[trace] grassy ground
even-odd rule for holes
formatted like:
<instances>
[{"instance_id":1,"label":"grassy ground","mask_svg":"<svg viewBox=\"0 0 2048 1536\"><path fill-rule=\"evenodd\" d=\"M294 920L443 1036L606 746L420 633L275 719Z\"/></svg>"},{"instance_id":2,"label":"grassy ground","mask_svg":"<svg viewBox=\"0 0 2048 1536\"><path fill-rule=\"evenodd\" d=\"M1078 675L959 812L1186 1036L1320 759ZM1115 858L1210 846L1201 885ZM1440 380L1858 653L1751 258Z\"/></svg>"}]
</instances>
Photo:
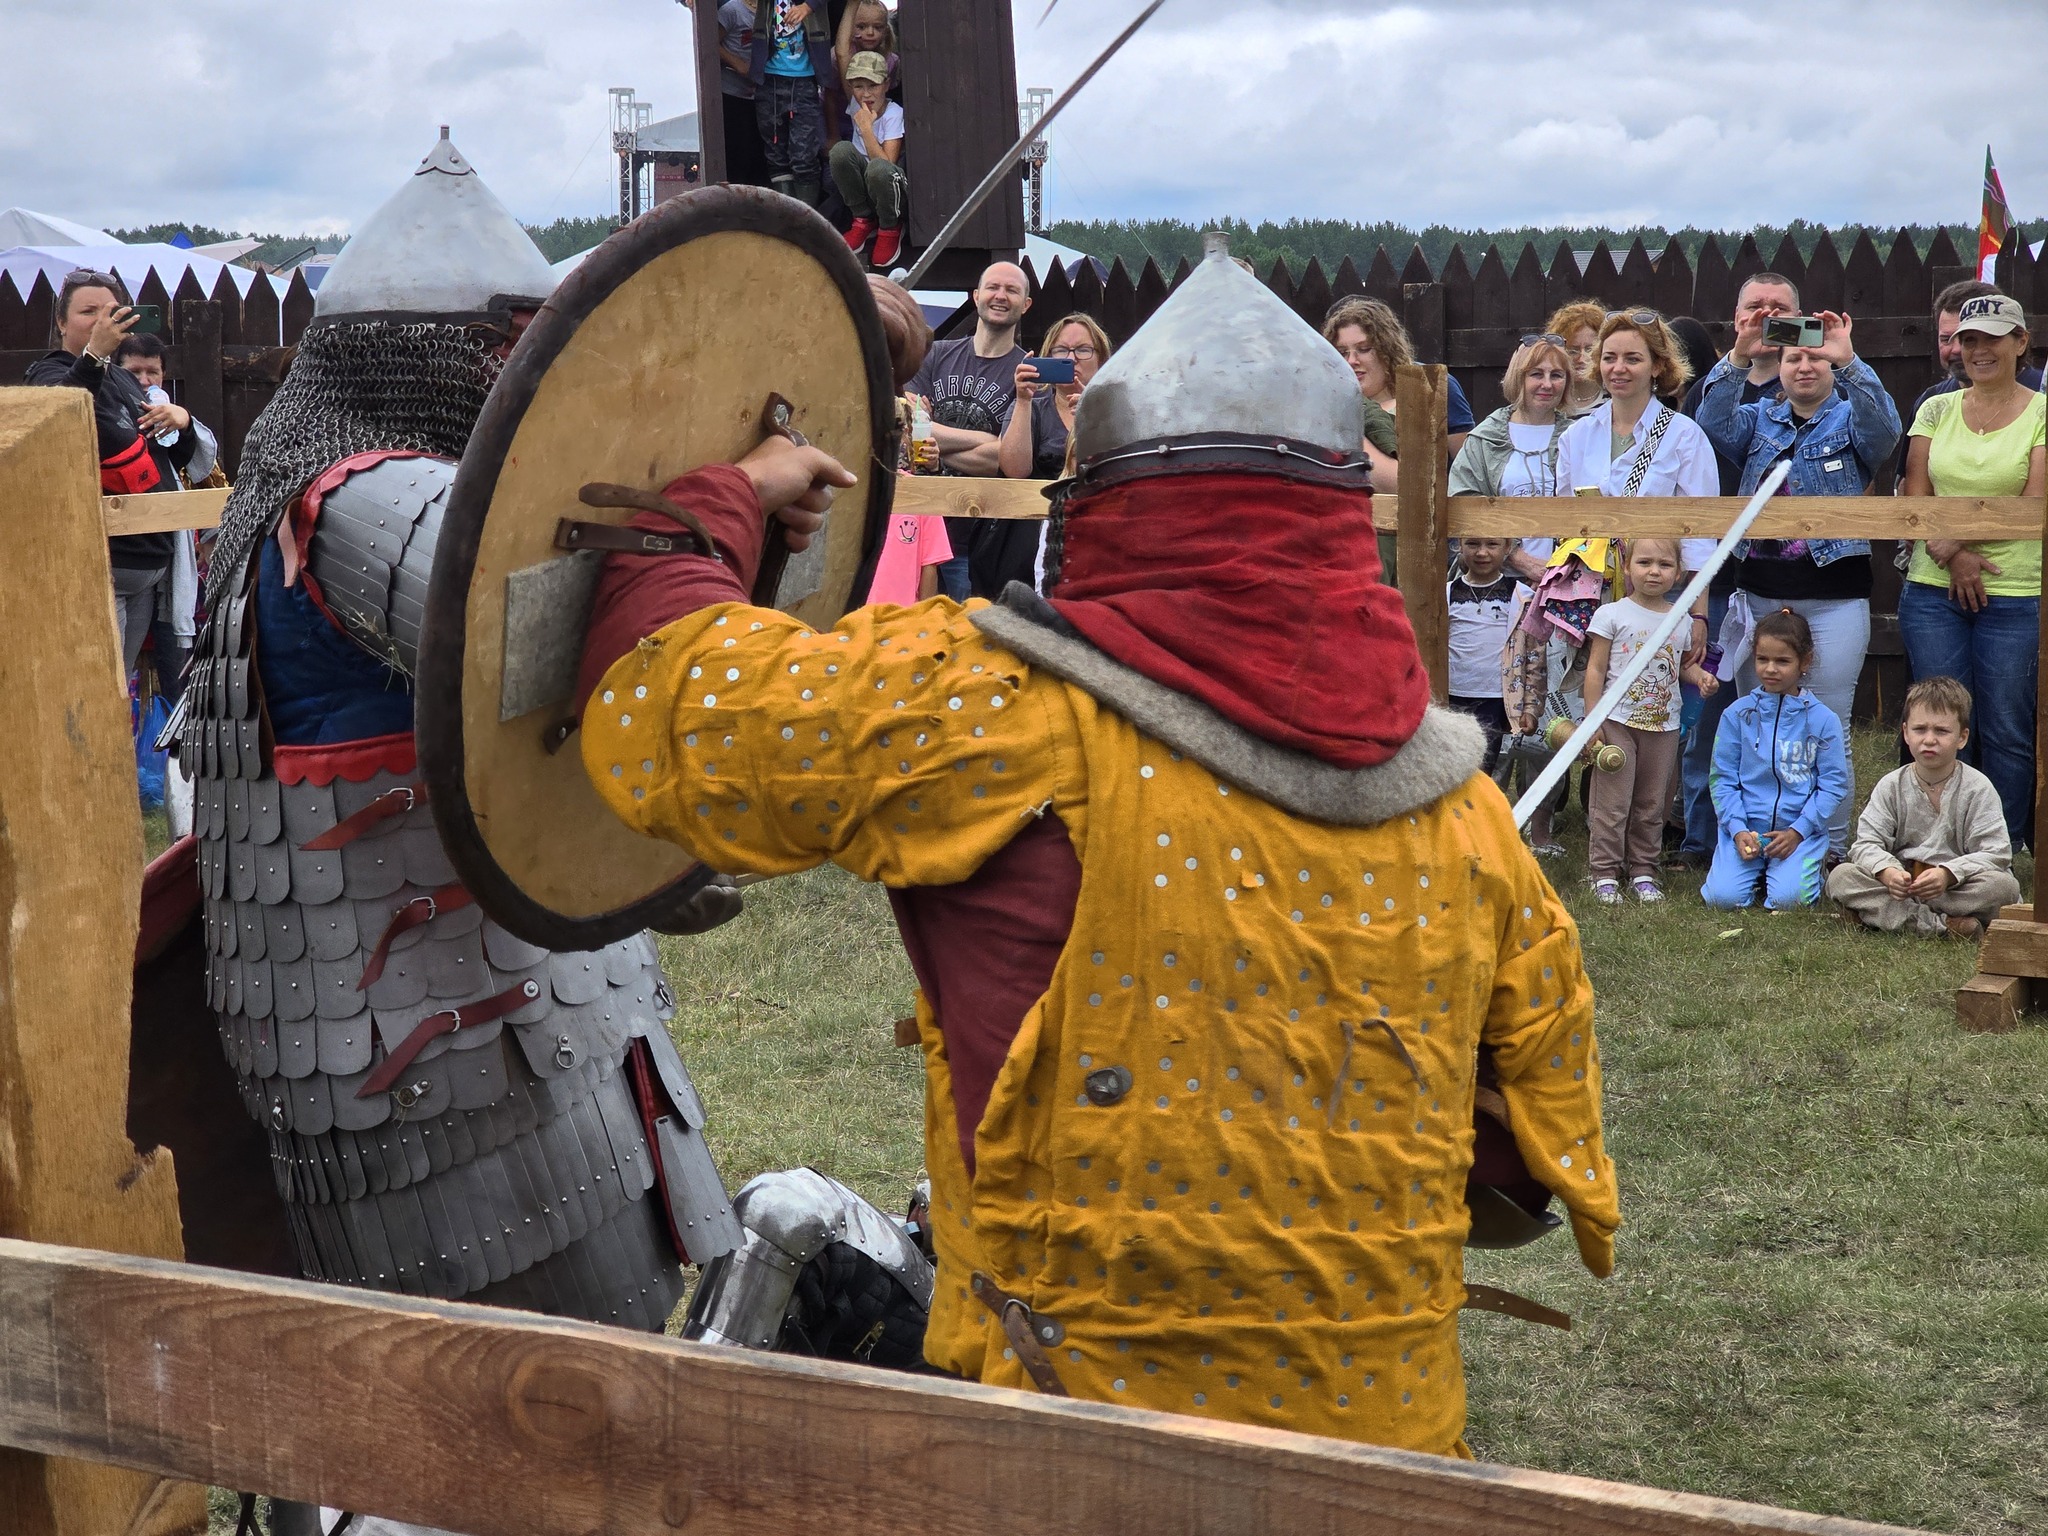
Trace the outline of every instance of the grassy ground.
<instances>
[{"instance_id":1,"label":"grassy ground","mask_svg":"<svg viewBox=\"0 0 2048 1536\"><path fill-rule=\"evenodd\" d=\"M1825 916L1711 913L1696 900L1697 877L1676 877L1663 908L1598 909L1583 892L1582 835L1570 820L1564 834L1574 856L1552 875L1579 917L1599 998L1610 1146L1621 1172L1625 1218L1614 1278L1591 1280L1561 1237L1513 1254L1471 1254L1468 1273L1570 1310L1577 1324L1568 1335L1483 1314L1466 1314L1471 1444L1489 1460L1986 1536L2038 1528L2048 1486L2048 1027L1995 1038L1957 1032L1951 994L1974 966L1968 947L1863 934ZM762 1169L812 1163L897 1210L920 1169L921 1081L915 1052L893 1047L889 1023L909 1012L912 981L881 893L830 869L751 890L747 916L711 936L663 943L679 1004L678 1039L712 1111L711 1134L733 1186ZM1888 737L1858 741L1864 787L1894 762Z\"/></svg>"},{"instance_id":2,"label":"grassy ground","mask_svg":"<svg viewBox=\"0 0 2048 1536\"><path fill-rule=\"evenodd\" d=\"M1598 909L1583 893L1582 835L1566 832L1574 857L1552 874L1580 918L1599 998L1610 1144L1622 1175L1626 1223L1612 1280L1586 1277L1561 1237L1514 1254L1472 1254L1469 1273L1571 1310L1578 1324L1569 1335L1476 1313L1465 1322L1473 1446L1491 1460L1960 1532L2022 1532L2048 1504L2048 1029L1990 1038L1956 1031L1951 993L1974 968L1969 947L1868 935L1821 915L1714 914L1696 900L1697 877L1676 877L1663 908ZM754 889L746 918L701 940L671 941L666 955L679 997L678 1039L713 1111L712 1134L734 1184L762 1169L811 1162L898 1210L918 1167L921 1117L917 1054L892 1047L888 1022L908 1012L912 982L880 892L828 870ZM1889 736L1858 742L1864 787L1895 762Z\"/></svg>"}]
</instances>

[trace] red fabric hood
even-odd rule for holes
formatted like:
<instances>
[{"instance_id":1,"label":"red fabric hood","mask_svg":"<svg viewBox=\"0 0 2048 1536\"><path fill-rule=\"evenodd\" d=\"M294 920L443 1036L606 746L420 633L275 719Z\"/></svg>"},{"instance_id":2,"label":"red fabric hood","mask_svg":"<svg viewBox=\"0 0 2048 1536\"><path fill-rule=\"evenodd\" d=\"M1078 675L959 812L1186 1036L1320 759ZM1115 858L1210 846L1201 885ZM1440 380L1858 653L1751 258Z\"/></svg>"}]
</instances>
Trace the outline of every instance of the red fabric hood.
<instances>
[{"instance_id":1,"label":"red fabric hood","mask_svg":"<svg viewBox=\"0 0 2048 1536\"><path fill-rule=\"evenodd\" d=\"M1066 507L1059 583L1050 598L1053 608L1099 649L1165 687L1196 697L1239 726L1266 740L1350 769L1383 763L1414 735L1429 701L1428 680L1399 593L1381 582L1369 495L1252 474L1222 472L1137 480L1076 498Z\"/></svg>"}]
</instances>

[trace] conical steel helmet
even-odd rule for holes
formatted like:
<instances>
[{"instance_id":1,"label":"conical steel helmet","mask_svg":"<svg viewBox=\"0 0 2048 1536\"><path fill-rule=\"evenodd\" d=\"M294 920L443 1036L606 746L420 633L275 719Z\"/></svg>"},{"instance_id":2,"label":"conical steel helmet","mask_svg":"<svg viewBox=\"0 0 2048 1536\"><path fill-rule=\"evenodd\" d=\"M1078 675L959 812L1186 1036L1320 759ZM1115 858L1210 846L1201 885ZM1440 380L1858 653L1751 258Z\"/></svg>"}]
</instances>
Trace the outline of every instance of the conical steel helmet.
<instances>
[{"instance_id":1,"label":"conical steel helmet","mask_svg":"<svg viewBox=\"0 0 2048 1536\"><path fill-rule=\"evenodd\" d=\"M555 286L558 278L529 235L451 142L444 126L439 141L407 182L366 220L335 261L315 296L315 320L349 318L426 319L482 314L501 296L543 301Z\"/></svg>"},{"instance_id":2,"label":"conical steel helmet","mask_svg":"<svg viewBox=\"0 0 2048 1536\"><path fill-rule=\"evenodd\" d=\"M1339 353L1230 255L1225 235L1207 234L1203 261L1090 383L1078 403L1074 432L1078 472L1084 485L1146 475L1216 469L1260 471L1364 488L1368 473L1363 453L1364 409L1357 382Z\"/></svg>"}]
</instances>

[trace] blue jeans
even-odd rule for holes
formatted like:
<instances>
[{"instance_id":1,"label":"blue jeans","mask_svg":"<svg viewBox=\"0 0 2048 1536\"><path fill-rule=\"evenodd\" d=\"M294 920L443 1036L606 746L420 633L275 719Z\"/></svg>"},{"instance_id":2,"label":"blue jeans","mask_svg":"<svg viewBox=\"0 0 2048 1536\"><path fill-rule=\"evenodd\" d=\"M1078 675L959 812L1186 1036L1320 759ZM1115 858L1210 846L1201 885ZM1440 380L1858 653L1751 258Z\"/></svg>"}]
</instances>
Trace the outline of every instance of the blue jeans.
<instances>
[{"instance_id":1,"label":"blue jeans","mask_svg":"<svg viewBox=\"0 0 2048 1536\"><path fill-rule=\"evenodd\" d=\"M1962 756L1979 766L1999 793L2013 849L2031 843L2034 788L2034 743L2040 598L1991 596L1985 608L1973 614L1952 603L1945 588L1908 580L1897 603L1900 628L1914 681L1945 675L1961 681L1974 698L1970 742Z\"/></svg>"},{"instance_id":2,"label":"blue jeans","mask_svg":"<svg viewBox=\"0 0 2048 1536\"><path fill-rule=\"evenodd\" d=\"M1733 683L1724 683L1714 694L1702 700L1701 712L1684 744L1681 765L1681 801L1686 824L1682 852L1709 858L1715 851L1718 839L1718 822L1710 794L1709 777L1715 741L1721 716L1740 693ZM1715 594L1709 598L1708 636L1717 641L1729 602L1727 594Z\"/></svg>"}]
</instances>

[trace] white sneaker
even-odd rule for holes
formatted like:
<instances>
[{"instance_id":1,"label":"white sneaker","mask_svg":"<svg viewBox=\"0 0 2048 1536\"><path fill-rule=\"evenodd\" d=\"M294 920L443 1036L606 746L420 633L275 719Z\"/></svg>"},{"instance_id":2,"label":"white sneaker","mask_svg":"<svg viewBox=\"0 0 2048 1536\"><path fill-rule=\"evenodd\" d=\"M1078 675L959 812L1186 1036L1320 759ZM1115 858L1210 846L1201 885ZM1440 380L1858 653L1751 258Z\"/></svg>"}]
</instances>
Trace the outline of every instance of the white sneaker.
<instances>
[{"instance_id":1,"label":"white sneaker","mask_svg":"<svg viewBox=\"0 0 2048 1536\"><path fill-rule=\"evenodd\" d=\"M1637 900L1642 903L1652 903L1664 901L1665 897L1661 888L1654 879L1647 877L1637 877L1632 883L1632 891Z\"/></svg>"},{"instance_id":2,"label":"white sneaker","mask_svg":"<svg viewBox=\"0 0 2048 1536\"><path fill-rule=\"evenodd\" d=\"M1611 906L1620 905L1623 900L1620 882L1614 879L1599 879L1592 882L1592 889L1595 899L1602 904Z\"/></svg>"}]
</instances>

